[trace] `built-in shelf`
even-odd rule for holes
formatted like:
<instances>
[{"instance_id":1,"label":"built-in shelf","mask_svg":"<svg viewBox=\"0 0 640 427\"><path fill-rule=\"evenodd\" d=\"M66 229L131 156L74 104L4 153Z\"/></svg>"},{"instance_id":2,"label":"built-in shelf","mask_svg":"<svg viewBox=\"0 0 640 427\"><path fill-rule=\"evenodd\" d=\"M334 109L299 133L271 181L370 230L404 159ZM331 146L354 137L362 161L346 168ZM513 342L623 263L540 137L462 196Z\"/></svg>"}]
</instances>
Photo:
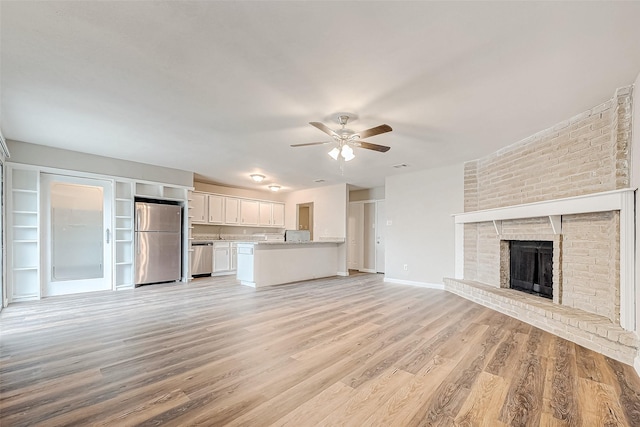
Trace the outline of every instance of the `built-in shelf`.
<instances>
[{"instance_id":1,"label":"built-in shelf","mask_svg":"<svg viewBox=\"0 0 640 427\"><path fill-rule=\"evenodd\" d=\"M39 193L39 170L28 168L17 165L9 165L7 169L7 188L12 189L7 194L7 211L12 213L7 218L7 243L12 246L12 250L7 251L8 280L8 296L11 301L26 301L40 298L40 272L39 215L40 202Z\"/></svg>"}]
</instances>

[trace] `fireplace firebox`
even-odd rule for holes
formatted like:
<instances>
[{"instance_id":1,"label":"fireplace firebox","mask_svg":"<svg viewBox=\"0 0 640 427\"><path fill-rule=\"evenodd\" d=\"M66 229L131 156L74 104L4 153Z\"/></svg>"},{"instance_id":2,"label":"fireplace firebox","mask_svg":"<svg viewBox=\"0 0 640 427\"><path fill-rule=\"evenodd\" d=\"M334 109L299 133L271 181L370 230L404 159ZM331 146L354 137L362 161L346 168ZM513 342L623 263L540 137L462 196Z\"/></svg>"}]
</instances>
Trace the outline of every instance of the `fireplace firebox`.
<instances>
[{"instance_id":1,"label":"fireplace firebox","mask_svg":"<svg viewBox=\"0 0 640 427\"><path fill-rule=\"evenodd\" d=\"M510 288L547 298L553 299L553 242L549 241L509 241L510 257Z\"/></svg>"}]
</instances>

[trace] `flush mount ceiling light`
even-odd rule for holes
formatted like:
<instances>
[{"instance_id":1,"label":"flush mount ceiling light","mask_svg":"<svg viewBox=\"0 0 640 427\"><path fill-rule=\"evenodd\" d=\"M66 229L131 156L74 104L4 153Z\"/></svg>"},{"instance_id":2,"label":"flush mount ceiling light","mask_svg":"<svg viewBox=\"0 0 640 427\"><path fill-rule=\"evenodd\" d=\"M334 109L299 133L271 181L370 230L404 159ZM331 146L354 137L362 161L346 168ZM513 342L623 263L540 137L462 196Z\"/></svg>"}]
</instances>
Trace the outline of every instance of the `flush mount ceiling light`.
<instances>
[{"instance_id":1,"label":"flush mount ceiling light","mask_svg":"<svg viewBox=\"0 0 640 427\"><path fill-rule=\"evenodd\" d=\"M275 192L279 191L281 187L278 185L269 185L268 187L271 191Z\"/></svg>"},{"instance_id":2,"label":"flush mount ceiling light","mask_svg":"<svg viewBox=\"0 0 640 427\"><path fill-rule=\"evenodd\" d=\"M262 182L265 178L265 176L261 174L251 174L250 176L253 181L258 182Z\"/></svg>"}]
</instances>

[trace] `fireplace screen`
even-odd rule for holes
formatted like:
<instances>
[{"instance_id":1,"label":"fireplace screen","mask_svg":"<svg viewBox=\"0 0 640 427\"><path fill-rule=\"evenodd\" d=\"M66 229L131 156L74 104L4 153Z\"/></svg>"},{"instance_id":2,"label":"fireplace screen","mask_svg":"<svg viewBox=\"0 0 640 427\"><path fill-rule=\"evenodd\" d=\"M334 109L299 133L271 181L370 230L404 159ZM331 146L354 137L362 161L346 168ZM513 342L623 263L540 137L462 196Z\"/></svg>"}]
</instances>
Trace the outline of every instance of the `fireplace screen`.
<instances>
[{"instance_id":1,"label":"fireplace screen","mask_svg":"<svg viewBox=\"0 0 640 427\"><path fill-rule=\"evenodd\" d=\"M553 242L549 241L510 241L510 288L552 299L553 297L553 260L552 256L553 250Z\"/></svg>"}]
</instances>

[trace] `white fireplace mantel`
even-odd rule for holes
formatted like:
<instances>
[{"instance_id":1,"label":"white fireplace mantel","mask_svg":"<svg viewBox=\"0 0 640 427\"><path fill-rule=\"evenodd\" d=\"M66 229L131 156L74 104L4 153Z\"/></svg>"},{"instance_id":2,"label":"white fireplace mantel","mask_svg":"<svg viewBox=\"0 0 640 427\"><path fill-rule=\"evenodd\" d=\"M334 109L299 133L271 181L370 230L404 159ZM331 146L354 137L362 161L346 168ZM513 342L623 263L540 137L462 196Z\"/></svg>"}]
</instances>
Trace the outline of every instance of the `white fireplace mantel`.
<instances>
[{"instance_id":1,"label":"white fireplace mantel","mask_svg":"<svg viewBox=\"0 0 640 427\"><path fill-rule=\"evenodd\" d=\"M544 217L548 217L554 234L561 234L561 216L566 215L613 211L620 211L620 325L627 330L635 330L635 302L636 298L635 283L635 244L634 240L635 232L635 189L622 189L560 199L530 203L499 208L454 214L456 242L455 274L457 279L464 279L464 224L484 222L493 222L497 233L500 235L501 221L506 220Z\"/></svg>"}]
</instances>

